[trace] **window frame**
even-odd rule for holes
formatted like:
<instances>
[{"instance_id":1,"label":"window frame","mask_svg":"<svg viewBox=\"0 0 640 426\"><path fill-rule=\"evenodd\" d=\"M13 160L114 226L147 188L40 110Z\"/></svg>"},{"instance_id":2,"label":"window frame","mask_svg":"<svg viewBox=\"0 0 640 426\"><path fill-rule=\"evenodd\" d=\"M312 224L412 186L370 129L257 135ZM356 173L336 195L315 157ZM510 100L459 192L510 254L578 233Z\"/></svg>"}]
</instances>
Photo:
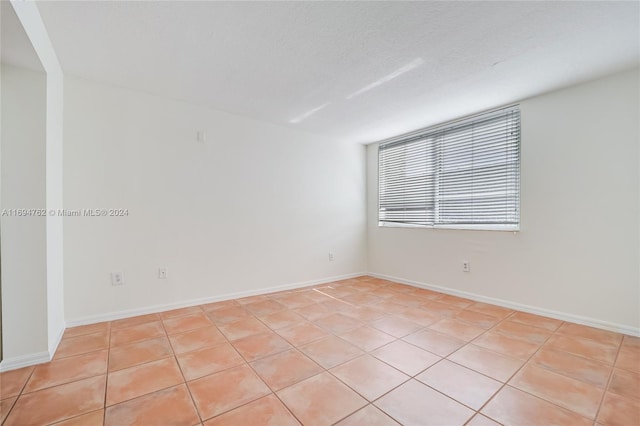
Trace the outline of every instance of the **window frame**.
<instances>
[{"instance_id":1,"label":"window frame","mask_svg":"<svg viewBox=\"0 0 640 426\"><path fill-rule=\"evenodd\" d=\"M522 224L522 213L521 209L522 197L522 130L520 104L516 104L485 111L425 128L381 141L377 145L377 168L378 172L377 181L377 220L379 228L437 229L452 230L495 231L520 232ZM439 215L438 206L441 201L438 196L442 170L438 170L435 174L434 209L434 224L420 224L382 221L380 217L381 209L380 185L381 177L380 157L382 145L391 144L405 140L409 143L411 139L418 141L421 136L427 137L436 131L457 126L489 114L499 113L499 111L517 110L519 115L518 119L517 162L518 175L516 188L517 194L517 224L506 223L502 224L497 223L491 224L438 224L437 220ZM442 155L441 149L436 147L434 157Z\"/></svg>"}]
</instances>

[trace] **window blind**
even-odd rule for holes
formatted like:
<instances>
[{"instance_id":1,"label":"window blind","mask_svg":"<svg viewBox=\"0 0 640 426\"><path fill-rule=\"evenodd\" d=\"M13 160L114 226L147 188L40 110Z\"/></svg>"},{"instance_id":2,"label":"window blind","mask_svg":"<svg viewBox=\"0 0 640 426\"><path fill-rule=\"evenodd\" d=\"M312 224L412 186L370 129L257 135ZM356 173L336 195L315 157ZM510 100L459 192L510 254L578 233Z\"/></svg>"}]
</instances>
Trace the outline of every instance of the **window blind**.
<instances>
[{"instance_id":1,"label":"window blind","mask_svg":"<svg viewBox=\"0 0 640 426\"><path fill-rule=\"evenodd\" d=\"M379 145L379 225L403 225L492 229L498 228L518 229L520 217L520 113L518 105L422 130Z\"/></svg>"}]
</instances>

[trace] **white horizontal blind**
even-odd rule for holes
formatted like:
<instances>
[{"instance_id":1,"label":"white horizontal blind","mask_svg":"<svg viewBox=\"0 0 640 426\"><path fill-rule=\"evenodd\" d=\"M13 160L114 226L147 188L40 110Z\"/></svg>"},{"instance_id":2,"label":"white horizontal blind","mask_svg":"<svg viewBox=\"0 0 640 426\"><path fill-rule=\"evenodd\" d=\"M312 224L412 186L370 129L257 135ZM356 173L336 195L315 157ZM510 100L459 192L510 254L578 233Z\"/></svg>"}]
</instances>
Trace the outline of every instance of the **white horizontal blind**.
<instances>
[{"instance_id":1,"label":"white horizontal blind","mask_svg":"<svg viewBox=\"0 0 640 426\"><path fill-rule=\"evenodd\" d=\"M380 145L379 150L379 220L381 224L402 224L406 225L516 229L519 225L520 155L520 109L515 106L417 132L405 137Z\"/></svg>"}]
</instances>

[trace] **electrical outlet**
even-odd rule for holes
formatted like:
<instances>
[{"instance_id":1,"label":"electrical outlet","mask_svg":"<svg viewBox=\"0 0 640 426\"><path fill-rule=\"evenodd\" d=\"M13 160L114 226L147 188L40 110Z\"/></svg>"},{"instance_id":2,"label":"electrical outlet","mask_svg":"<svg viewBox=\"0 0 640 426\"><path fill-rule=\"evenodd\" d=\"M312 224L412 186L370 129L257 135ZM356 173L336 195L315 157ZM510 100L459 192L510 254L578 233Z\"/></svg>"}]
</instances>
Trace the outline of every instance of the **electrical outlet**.
<instances>
[{"instance_id":1,"label":"electrical outlet","mask_svg":"<svg viewBox=\"0 0 640 426\"><path fill-rule=\"evenodd\" d=\"M328 253L329 261L333 261L335 260L333 251Z\"/></svg>"},{"instance_id":2,"label":"electrical outlet","mask_svg":"<svg viewBox=\"0 0 640 426\"><path fill-rule=\"evenodd\" d=\"M166 268L159 268L158 271L158 279L167 279L168 277L168 268L164 267Z\"/></svg>"},{"instance_id":3,"label":"electrical outlet","mask_svg":"<svg viewBox=\"0 0 640 426\"><path fill-rule=\"evenodd\" d=\"M462 264L462 268L463 272L470 272L470 262L468 261L463 261Z\"/></svg>"},{"instance_id":4,"label":"electrical outlet","mask_svg":"<svg viewBox=\"0 0 640 426\"><path fill-rule=\"evenodd\" d=\"M111 273L111 282L113 286L125 285L124 284L124 276L122 272L115 272Z\"/></svg>"}]
</instances>

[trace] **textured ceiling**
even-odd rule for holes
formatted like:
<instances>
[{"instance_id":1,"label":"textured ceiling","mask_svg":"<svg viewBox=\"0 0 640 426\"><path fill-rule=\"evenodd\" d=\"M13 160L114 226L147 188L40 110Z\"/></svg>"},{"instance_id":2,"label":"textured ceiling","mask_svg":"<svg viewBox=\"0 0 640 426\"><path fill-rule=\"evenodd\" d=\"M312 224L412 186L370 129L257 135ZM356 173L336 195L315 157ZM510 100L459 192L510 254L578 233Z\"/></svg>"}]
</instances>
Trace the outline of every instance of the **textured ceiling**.
<instances>
[{"instance_id":1,"label":"textured ceiling","mask_svg":"<svg viewBox=\"0 0 640 426\"><path fill-rule=\"evenodd\" d=\"M535 95L637 65L640 53L639 2L159 2L84 2L38 2L38 6L64 71L88 79L166 96L269 122L359 142L369 142Z\"/></svg>"},{"instance_id":2,"label":"textured ceiling","mask_svg":"<svg viewBox=\"0 0 640 426\"><path fill-rule=\"evenodd\" d=\"M25 32L11 4L7 1L0 1L0 13L1 17L0 24L0 59L3 64L7 64L40 72L44 72L42 65Z\"/></svg>"}]
</instances>

